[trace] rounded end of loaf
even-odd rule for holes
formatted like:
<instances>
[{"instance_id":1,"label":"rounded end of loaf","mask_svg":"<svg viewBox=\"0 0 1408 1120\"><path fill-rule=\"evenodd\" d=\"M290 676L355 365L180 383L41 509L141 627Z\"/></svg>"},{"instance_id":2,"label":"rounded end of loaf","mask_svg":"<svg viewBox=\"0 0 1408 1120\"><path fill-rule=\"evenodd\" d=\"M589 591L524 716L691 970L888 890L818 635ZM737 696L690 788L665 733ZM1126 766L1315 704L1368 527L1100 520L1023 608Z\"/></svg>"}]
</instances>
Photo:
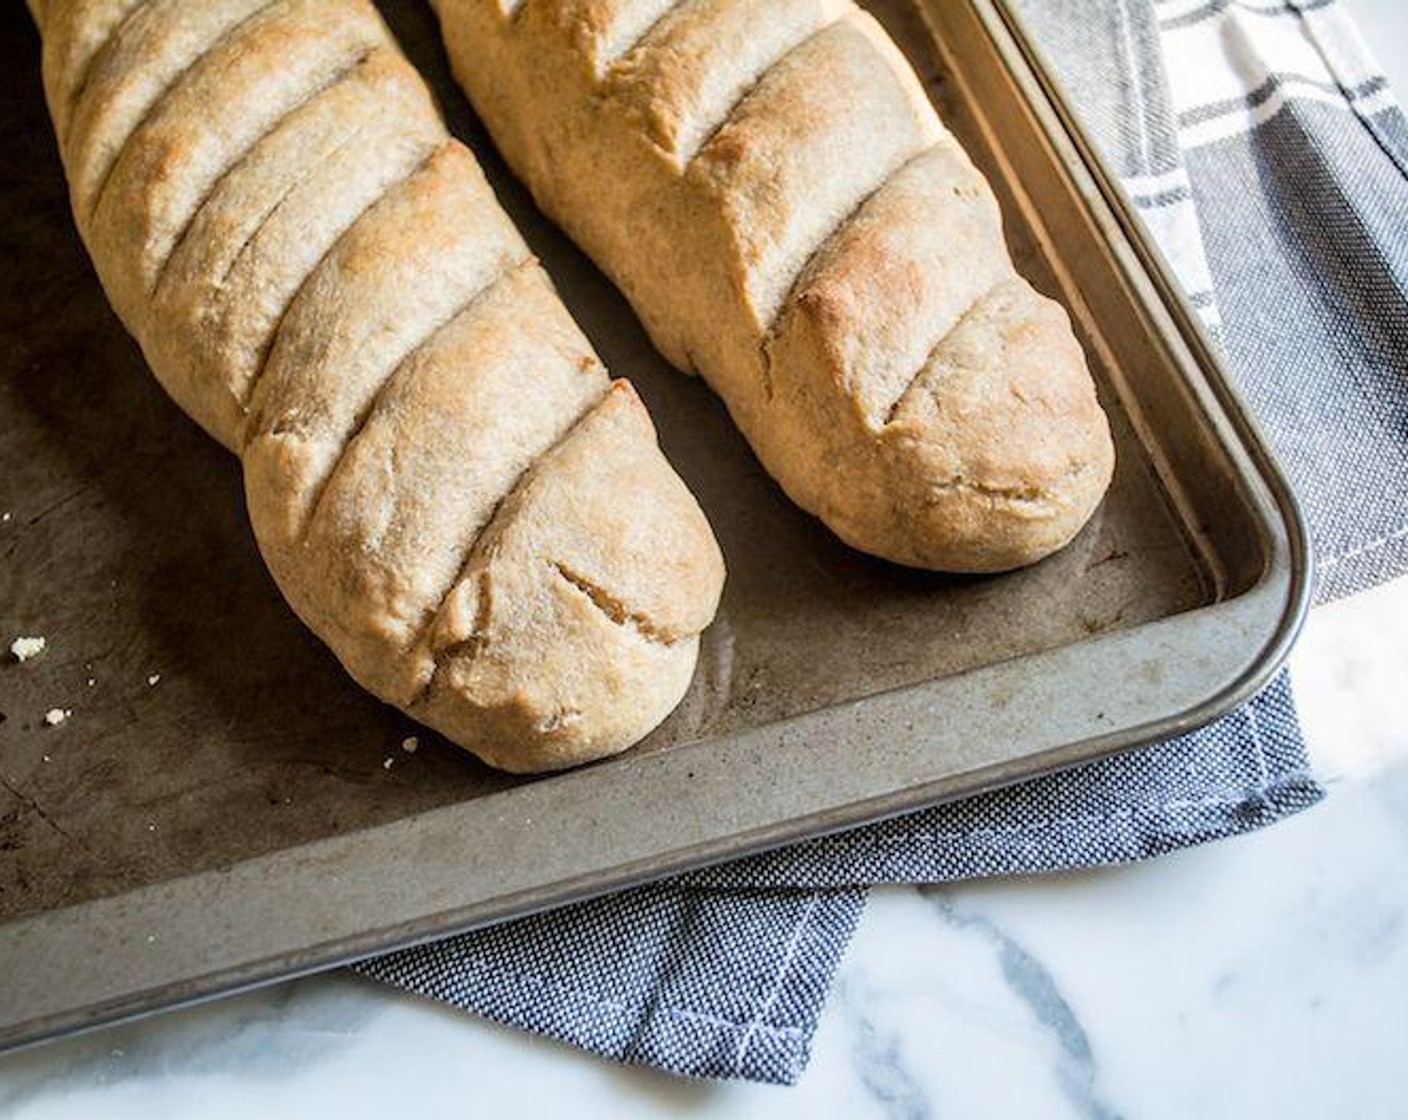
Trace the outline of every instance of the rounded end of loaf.
<instances>
[{"instance_id":1,"label":"rounded end of loaf","mask_svg":"<svg viewBox=\"0 0 1408 1120\"><path fill-rule=\"evenodd\" d=\"M649 417L630 384L617 380L602 401L510 497L438 618L427 639L436 667L425 695L406 710L497 768L520 773L563 769L617 753L640 741L672 712L688 689L697 659L699 634L714 617L722 590L725 564L699 505L660 452Z\"/></svg>"},{"instance_id":2,"label":"rounded end of loaf","mask_svg":"<svg viewBox=\"0 0 1408 1120\"><path fill-rule=\"evenodd\" d=\"M886 410L877 414L864 399L825 388L827 362L818 348L809 352L811 374L792 400L794 414L823 417L827 430L792 441L793 454L781 457L795 498L853 547L907 566L956 573L997 573L1033 564L1067 545L1095 513L1112 479L1115 455L1108 421L1064 310L1015 276L996 285L931 355L924 368ZM823 458L796 449L825 446ZM794 369L801 354L787 355Z\"/></svg>"},{"instance_id":3,"label":"rounded end of loaf","mask_svg":"<svg viewBox=\"0 0 1408 1120\"><path fill-rule=\"evenodd\" d=\"M997 573L1033 564L1066 546L1093 516L1112 480L1115 456L1108 420L1102 409L1082 351L1064 309L1017 278L996 287L980 304L980 313L952 333L938 359L899 403L881 438L883 471L891 480L891 531L882 534L883 555L905 564L961 573Z\"/></svg>"},{"instance_id":4,"label":"rounded end of loaf","mask_svg":"<svg viewBox=\"0 0 1408 1120\"><path fill-rule=\"evenodd\" d=\"M676 709L691 684L700 643L697 634L658 649L634 648L607 639L591 650L574 641L551 643L536 651L541 661L520 667L520 673L540 671L541 664L560 665L568 675L505 691L501 697L486 701L472 660L453 659L442 668L436 696L409 713L497 769L522 774L559 771L616 755L640 742Z\"/></svg>"},{"instance_id":5,"label":"rounded end of loaf","mask_svg":"<svg viewBox=\"0 0 1408 1120\"><path fill-rule=\"evenodd\" d=\"M1040 477L1034 472L1015 486L966 479L933 481L924 493L923 483L910 478L911 505L893 502L884 523L873 516L854 521L843 511L823 520L850 546L905 566L958 574L996 574L1030 566L1068 546L1095 514L1108 486L1114 465L1111 444L1092 439L1092 455L1057 476Z\"/></svg>"},{"instance_id":6,"label":"rounded end of loaf","mask_svg":"<svg viewBox=\"0 0 1408 1120\"><path fill-rule=\"evenodd\" d=\"M400 610L381 583L364 576L373 563L363 539L346 533L341 545L320 531L301 533L264 509L256 491L271 489L273 452L256 442L246 454L247 483L261 547L287 599L362 686L497 768L517 773L559 770L618 753L643 739L675 709L690 685L698 652L698 636L715 616L725 570L716 539L698 504L661 453L650 419L630 384L619 380L513 485L472 547L444 597L419 613Z\"/></svg>"}]
</instances>

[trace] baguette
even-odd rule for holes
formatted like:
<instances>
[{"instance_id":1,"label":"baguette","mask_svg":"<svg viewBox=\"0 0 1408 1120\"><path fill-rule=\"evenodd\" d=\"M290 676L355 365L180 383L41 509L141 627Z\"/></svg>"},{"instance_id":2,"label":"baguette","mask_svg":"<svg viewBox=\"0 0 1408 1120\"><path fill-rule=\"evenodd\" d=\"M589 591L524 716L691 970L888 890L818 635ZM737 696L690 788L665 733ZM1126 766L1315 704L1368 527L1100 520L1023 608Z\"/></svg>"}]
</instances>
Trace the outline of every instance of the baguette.
<instances>
[{"instance_id":1,"label":"baguette","mask_svg":"<svg viewBox=\"0 0 1408 1120\"><path fill-rule=\"evenodd\" d=\"M249 513L261 551L288 602L365 688L502 769L553 770L621 750L656 726L682 698L720 594L723 562L703 513L660 453L649 417L628 382L612 381L494 196L472 154L449 136L426 88L366 0L30 0L43 37L45 89L71 189L73 213L108 297L172 398L242 460Z\"/></svg>"},{"instance_id":2,"label":"baguette","mask_svg":"<svg viewBox=\"0 0 1408 1120\"><path fill-rule=\"evenodd\" d=\"M699 373L723 399L764 465L795 501L856 548L911 566L963 572L999 571L1031 563L1066 544L1095 511L1111 479L1114 456L1110 431L1065 312L1018 276L1005 245L998 206L987 183L937 116L910 67L877 23L846 0L433 0L457 77L507 159L538 201L624 290L662 353L682 370Z\"/></svg>"}]
</instances>

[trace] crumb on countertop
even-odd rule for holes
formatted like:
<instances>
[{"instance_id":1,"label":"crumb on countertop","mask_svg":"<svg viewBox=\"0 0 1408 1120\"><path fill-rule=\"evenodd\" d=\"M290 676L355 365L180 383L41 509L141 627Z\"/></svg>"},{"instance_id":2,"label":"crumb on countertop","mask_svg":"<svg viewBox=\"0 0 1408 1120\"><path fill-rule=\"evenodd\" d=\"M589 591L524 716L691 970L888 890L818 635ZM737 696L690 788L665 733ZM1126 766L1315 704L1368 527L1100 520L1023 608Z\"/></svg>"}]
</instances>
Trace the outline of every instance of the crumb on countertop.
<instances>
[{"instance_id":1,"label":"crumb on countertop","mask_svg":"<svg viewBox=\"0 0 1408 1120\"><path fill-rule=\"evenodd\" d=\"M66 721L72 714L72 710L54 707L47 711L43 718L44 723L50 727L57 727Z\"/></svg>"},{"instance_id":2,"label":"crumb on countertop","mask_svg":"<svg viewBox=\"0 0 1408 1120\"><path fill-rule=\"evenodd\" d=\"M419 745L418 737L414 736L409 736L402 740L401 748L407 753L411 754L415 753Z\"/></svg>"},{"instance_id":3,"label":"crumb on countertop","mask_svg":"<svg viewBox=\"0 0 1408 1120\"><path fill-rule=\"evenodd\" d=\"M152 687L159 683L162 675L158 672L150 674L147 678L147 684Z\"/></svg>"},{"instance_id":4,"label":"crumb on countertop","mask_svg":"<svg viewBox=\"0 0 1408 1120\"><path fill-rule=\"evenodd\" d=\"M0 523L7 523L11 520L12 516L11 512L7 511L0 515Z\"/></svg>"},{"instance_id":5,"label":"crumb on countertop","mask_svg":"<svg viewBox=\"0 0 1408 1120\"><path fill-rule=\"evenodd\" d=\"M10 644L9 651L15 661L22 663L35 657L44 651L47 645L47 639L42 636L19 636Z\"/></svg>"},{"instance_id":6,"label":"crumb on countertop","mask_svg":"<svg viewBox=\"0 0 1408 1120\"><path fill-rule=\"evenodd\" d=\"M382 765L384 769L389 771L392 767L394 762L394 757L388 757L383 760Z\"/></svg>"}]
</instances>

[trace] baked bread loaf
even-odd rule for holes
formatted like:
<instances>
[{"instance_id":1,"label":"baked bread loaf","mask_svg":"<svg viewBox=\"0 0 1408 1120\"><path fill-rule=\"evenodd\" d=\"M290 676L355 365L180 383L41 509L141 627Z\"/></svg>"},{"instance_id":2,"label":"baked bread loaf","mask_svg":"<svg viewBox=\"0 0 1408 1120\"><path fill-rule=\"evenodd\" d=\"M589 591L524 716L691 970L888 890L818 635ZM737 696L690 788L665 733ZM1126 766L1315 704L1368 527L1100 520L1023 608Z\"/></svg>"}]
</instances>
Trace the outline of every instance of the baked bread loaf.
<instances>
[{"instance_id":1,"label":"baked bread loaf","mask_svg":"<svg viewBox=\"0 0 1408 1120\"><path fill-rule=\"evenodd\" d=\"M649 417L626 381L612 382L464 147L449 137L427 90L366 0L30 0L43 35L45 85L80 229L109 298L172 397L243 462L249 511L262 552L287 600L364 687L499 767L517 772L559 768L624 749L659 723L683 696L720 593L723 561L699 507L660 453Z\"/></svg>"},{"instance_id":2,"label":"baked bread loaf","mask_svg":"<svg viewBox=\"0 0 1408 1120\"><path fill-rule=\"evenodd\" d=\"M1033 562L1067 543L1095 510L1112 476L1113 450L1107 422L1065 312L1017 275L1005 246L998 207L985 181L940 121L910 67L875 21L846 0L433 0L458 78L502 151L538 201L625 291L661 351L679 368L699 372L723 399L765 466L795 500L855 547L905 564L950 571L993 572Z\"/></svg>"}]
</instances>

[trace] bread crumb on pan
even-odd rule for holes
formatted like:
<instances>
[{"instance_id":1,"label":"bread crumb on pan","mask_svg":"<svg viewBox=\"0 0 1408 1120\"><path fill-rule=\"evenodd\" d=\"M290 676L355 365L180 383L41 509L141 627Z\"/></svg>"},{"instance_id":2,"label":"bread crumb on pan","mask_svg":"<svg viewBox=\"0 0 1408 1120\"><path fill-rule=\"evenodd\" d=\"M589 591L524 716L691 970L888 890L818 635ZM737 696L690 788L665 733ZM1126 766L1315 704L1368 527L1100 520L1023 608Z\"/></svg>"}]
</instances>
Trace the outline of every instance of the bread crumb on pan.
<instances>
[{"instance_id":1,"label":"bread crumb on pan","mask_svg":"<svg viewBox=\"0 0 1408 1120\"><path fill-rule=\"evenodd\" d=\"M42 636L19 636L10 644L9 651L15 661L22 663L36 657L44 651L47 645L47 639Z\"/></svg>"}]
</instances>

